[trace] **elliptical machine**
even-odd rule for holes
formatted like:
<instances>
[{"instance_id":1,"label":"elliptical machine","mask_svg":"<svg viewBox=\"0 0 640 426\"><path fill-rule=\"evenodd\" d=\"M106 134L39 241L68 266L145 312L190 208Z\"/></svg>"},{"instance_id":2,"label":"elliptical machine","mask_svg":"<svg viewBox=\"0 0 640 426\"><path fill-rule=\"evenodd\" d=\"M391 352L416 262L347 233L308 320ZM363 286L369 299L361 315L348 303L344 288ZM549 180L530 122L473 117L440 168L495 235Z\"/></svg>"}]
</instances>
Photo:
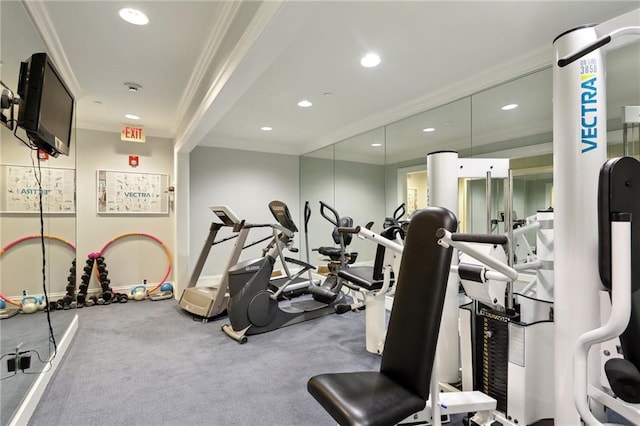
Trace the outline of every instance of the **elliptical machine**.
<instances>
[{"instance_id":1,"label":"elliptical machine","mask_svg":"<svg viewBox=\"0 0 640 426\"><path fill-rule=\"evenodd\" d=\"M247 336L272 331L276 329L334 313L336 304L344 303L345 296L340 290L341 285L337 282L332 286L310 284L308 291L312 298L293 302L278 301L279 297L293 281L316 267L303 261L283 256L283 248L292 249L292 237L297 230L287 206L282 201L271 201L269 207L277 222L271 225L274 237L267 247L270 251L262 257L241 262L228 270L229 293L228 314L230 323L222 325L222 330L230 337L242 344L247 342ZM275 262L279 257L286 268L286 262L298 265L302 268L275 291L269 285Z\"/></svg>"}]
</instances>

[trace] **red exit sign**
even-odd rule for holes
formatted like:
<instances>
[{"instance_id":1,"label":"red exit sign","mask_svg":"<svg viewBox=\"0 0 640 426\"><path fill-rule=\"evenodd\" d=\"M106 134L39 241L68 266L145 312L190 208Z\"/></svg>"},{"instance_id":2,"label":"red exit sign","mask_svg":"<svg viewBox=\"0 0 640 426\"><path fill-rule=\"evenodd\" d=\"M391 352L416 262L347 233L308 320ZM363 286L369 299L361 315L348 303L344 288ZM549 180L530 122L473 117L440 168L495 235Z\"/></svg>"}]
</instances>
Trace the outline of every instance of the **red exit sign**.
<instances>
[{"instance_id":1,"label":"red exit sign","mask_svg":"<svg viewBox=\"0 0 640 426\"><path fill-rule=\"evenodd\" d=\"M144 128L139 126L135 126L123 125L121 133L121 141L127 141L143 143L147 141L144 133Z\"/></svg>"}]
</instances>

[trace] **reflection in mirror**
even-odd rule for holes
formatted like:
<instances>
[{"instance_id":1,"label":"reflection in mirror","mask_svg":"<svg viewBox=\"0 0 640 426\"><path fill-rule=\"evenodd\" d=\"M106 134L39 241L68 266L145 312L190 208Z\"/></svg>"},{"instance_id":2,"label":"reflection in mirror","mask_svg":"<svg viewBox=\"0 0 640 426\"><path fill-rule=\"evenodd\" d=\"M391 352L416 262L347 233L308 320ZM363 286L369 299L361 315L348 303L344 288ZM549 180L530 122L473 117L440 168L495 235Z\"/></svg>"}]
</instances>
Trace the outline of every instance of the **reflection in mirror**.
<instances>
[{"instance_id":1,"label":"reflection in mirror","mask_svg":"<svg viewBox=\"0 0 640 426\"><path fill-rule=\"evenodd\" d=\"M352 217L354 225L364 226L370 222L374 222L372 230L380 233L386 215L390 215L394 211L385 212L385 135L384 128L379 128L368 132L358 135L335 144L335 207L341 216ZM369 241L358 238L353 238L349 247L349 251L358 253L356 264L372 265L375 257L376 246Z\"/></svg>"},{"instance_id":2,"label":"reflection in mirror","mask_svg":"<svg viewBox=\"0 0 640 426\"><path fill-rule=\"evenodd\" d=\"M629 108L626 120L628 125L624 125L623 108L635 106L640 109L640 42L636 41L620 48L607 52L606 57L607 106L608 152L609 158L624 155L623 141L625 133L624 128L627 128L626 132L628 144L627 154L640 160L640 113L632 113L633 109Z\"/></svg>"},{"instance_id":3,"label":"reflection in mirror","mask_svg":"<svg viewBox=\"0 0 640 426\"><path fill-rule=\"evenodd\" d=\"M317 267L327 266L323 256L318 255L317 249L322 246L334 246L331 236L333 226L320 215L320 200L333 206L335 202L334 193L334 146L329 146L300 157L300 196L301 204L300 208L301 216L299 223L304 224L306 244L305 248L309 254L309 263ZM304 212L305 202L309 203L310 213L309 222L305 224Z\"/></svg>"},{"instance_id":4,"label":"reflection in mirror","mask_svg":"<svg viewBox=\"0 0 640 426\"><path fill-rule=\"evenodd\" d=\"M391 214L396 207L402 203L406 203L409 213L416 209L426 207L427 186L426 177L426 155L432 152L444 150L452 150L469 155L471 148L471 98L464 98L459 100L407 118L386 126L386 141L387 149L385 173L386 177L386 208L387 214Z\"/></svg>"},{"instance_id":5,"label":"reflection in mirror","mask_svg":"<svg viewBox=\"0 0 640 426\"><path fill-rule=\"evenodd\" d=\"M50 368L48 361L55 351L54 340L58 343L76 315L73 309L47 313L41 301L43 293L43 278L51 301L64 298L69 283L76 289L72 264L75 254L75 145L73 138L70 156L38 160L36 154L21 143L7 127L0 126L0 293L6 300L0 314L0 344L0 350L3 357L0 367L2 379L0 401L0 424L9 423L40 373ZM34 53L46 51L45 46L27 14L22 2L0 2L1 35L0 80L12 91L16 91L20 64ZM7 360L14 357L17 352L30 357L30 367L24 371L10 372L7 367ZM38 201L39 190L34 175L39 162L43 193L56 195L55 200L49 197L44 202L44 212L41 223ZM41 225L46 236L42 245L40 238ZM26 140L24 132L19 128L16 134ZM21 302L25 302L22 311L17 310ZM43 247L45 253L44 268L42 262ZM5 115L10 116L9 109L4 109Z\"/></svg>"},{"instance_id":6,"label":"reflection in mirror","mask_svg":"<svg viewBox=\"0 0 640 426\"><path fill-rule=\"evenodd\" d=\"M472 147L469 156L489 158L511 158L510 166L515 176L522 176L513 180L513 205L512 214L514 220L523 219L533 214L539 209L549 208L550 204L545 204L537 192L538 187L530 185L527 177L532 173L545 172L550 174L552 169L551 154L553 149L552 96L552 68L546 68L472 95ZM506 229L504 221L505 204L504 195L508 180L491 178L490 187L485 179L466 180L462 183L464 195L461 200L464 210L462 229L466 232L481 233L504 233ZM530 200L541 200L540 206L532 206Z\"/></svg>"},{"instance_id":7,"label":"reflection in mirror","mask_svg":"<svg viewBox=\"0 0 640 426\"><path fill-rule=\"evenodd\" d=\"M550 153L552 152L552 68L546 68L473 95L472 100L472 149L471 156L478 156L502 158L519 158Z\"/></svg>"},{"instance_id":8,"label":"reflection in mirror","mask_svg":"<svg viewBox=\"0 0 640 426\"><path fill-rule=\"evenodd\" d=\"M339 160L385 165L385 197L384 215L390 215L400 203L409 203L408 210L424 207L426 203L426 154L440 150L457 150L461 157L509 158L514 177L514 208L518 218L523 219L541 209L553 207L552 68L546 68L479 92L474 95L410 117L336 144L335 193L326 185L322 196L334 200L338 207L347 206L351 193L346 185L339 183L339 176L348 174L348 164L338 165ZM640 105L640 42L634 42L620 48L607 52L607 101L609 157L623 155L623 137L622 106ZM463 221L460 228L466 232L487 232L486 183L482 178L476 181L460 181L459 217ZM492 183L491 219L498 220L504 209L503 193L504 185L501 179ZM317 193L319 182L311 183L304 177L309 173L306 169L311 155L328 157L326 149L301 157L301 198L306 199L306 186ZM640 154L640 126L628 129L631 154ZM376 135L384 140L384 161L378 158L370 145L375 142ZM504 229L504 223L497 222L494 232ZM335 182L326 175L320 182ZM372 199L377 197L377 188L369 194ZM517 104L517 107L501 109L510 104Z\"/></svg>"}]
</instances>

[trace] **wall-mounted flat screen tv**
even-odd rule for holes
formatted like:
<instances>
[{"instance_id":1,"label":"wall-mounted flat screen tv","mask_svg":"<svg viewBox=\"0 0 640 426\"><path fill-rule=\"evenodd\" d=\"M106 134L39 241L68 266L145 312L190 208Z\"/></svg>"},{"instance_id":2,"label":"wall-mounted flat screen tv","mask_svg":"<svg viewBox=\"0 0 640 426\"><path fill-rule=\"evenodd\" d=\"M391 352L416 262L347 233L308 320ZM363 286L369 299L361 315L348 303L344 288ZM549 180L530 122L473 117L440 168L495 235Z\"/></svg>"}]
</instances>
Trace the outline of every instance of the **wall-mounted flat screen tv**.
<instances>
[{"instance_id":1,"label":"wall-mounted flat screen tv","mask_svg":"<svg viewBox=\"0 0 640 426\"><path fill-rule=\"evenodd\" d=\"M25 130L31 142L38 148L55 157L61 154L68 156L71 140L74 106L74 98L46 53L36 53L21 64L17 92L20 97L17 124Z\"/></svg>"}]
</instances>

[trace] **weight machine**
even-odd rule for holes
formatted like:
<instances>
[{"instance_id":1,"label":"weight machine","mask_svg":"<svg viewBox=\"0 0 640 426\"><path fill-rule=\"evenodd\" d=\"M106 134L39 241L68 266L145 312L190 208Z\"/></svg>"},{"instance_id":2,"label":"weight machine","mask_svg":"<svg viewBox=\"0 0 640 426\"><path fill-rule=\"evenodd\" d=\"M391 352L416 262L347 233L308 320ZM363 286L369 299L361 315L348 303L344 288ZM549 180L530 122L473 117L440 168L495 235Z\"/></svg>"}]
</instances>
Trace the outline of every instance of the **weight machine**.
<instances>
[{"instance_id":1,"label":"weight machine","mask_svg":"<svg viewBox=\"0 0 640 426\"><path fill-rule=\"evenodd\" d=\"M384 346L386 331L386 313L385 302L386 296L391 295L395 292L393 273L399 271L403 247L401 235L403 231L397 225L386 228L380 235L370 230L374 223L370 222L366 227L340 227L338 231L342 234L356 235L369 240L377 244L376 256L373 267L366 266L346 268L338 271L338 276L345 281L344 285L351 289L353 294L361 294L352 305L338 305L335 312L340 313L365 308L366 322L366 351L381 355Z\"/></svg>"},{"instance_id":2,"label":"weight machine","mask_svg":"<svg viewBox=\"0 0 640 426\"><path fill-rule=\"evenodd\" d=\"M612 398L606 398L601 383L602 372L599 357L587 357L584 350L591 344L605 343L596 337L615 337L621 327L600 326L600 314L604 311L601 300L609 298L603 291L598 265L599 238L601 231L594 224L609 222L610 217L598 222L598 193L600 170L606 160L607 132L605 69L601 48L622 35L640 35L640 10L635 10L603 24L579 27L565 32L554 39L555 57L553 69L554 93L554 184L556 204L555 209L555 281L563 284L556 286L554 294L555 330L555 421L559 424L579 424L581 420L590 425L599 423L604 417L604 405L610 406L620 413L621 409L631 409L627 414L632 422L640 423L640 409L624 404L618 406ZM626 240L632 232L626 230L618 234L617 229L626 227L624 223L611 224L611 235L623 241L611 245L622 250L620 261L628 247ZM612 302L638 297L637 292L618 295L620 287L614 283L612 289ZM637 317L633 317L628 327L638 329ZM631 268L621 265L615 269L628 273ZM635 265L632 276L637 277L639 272ZM633 178L622 183L632 185ZM623 293L626 279L621 280ZM637 198L637 186L635 192L630 198ZM629 351L622 346L626 357ZM635 257L638 245L633 250Z\"/></svg>"}]
</instances>

